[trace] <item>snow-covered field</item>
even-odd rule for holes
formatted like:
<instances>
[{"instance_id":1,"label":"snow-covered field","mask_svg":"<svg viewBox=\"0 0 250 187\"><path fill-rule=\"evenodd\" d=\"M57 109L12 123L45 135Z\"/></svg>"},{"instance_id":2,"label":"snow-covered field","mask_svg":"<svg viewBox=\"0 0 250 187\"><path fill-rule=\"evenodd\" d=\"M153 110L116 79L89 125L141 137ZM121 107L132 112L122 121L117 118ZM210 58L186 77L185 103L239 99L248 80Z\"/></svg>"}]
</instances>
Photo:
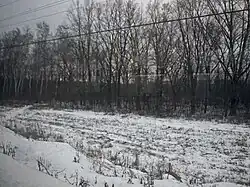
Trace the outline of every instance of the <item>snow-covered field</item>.
<instances>
[{"instance_id":1,"label":"snow-covered field","mask_svg":"<svg viewBox=\"0 0 250 187\"><path fill-rule=\"evenodd\" d=\"M0 153L0 186L3 187L35 187L33 186L40 187L54 187L58 186L63 187L70 187L70 185L62 182L58 180L40 172L32 169L15 161L10 157L7 156Z\"/></svg>"},{"instance_id":2,"label":"snow-covered field","mask_svg":"<svg viewBox=\"0 0 250 187\"><path fill-rule=\"evenodd\" d=\"M147 178L147 173L151 173L154 179L156 187L164 186L193 186L197 185L210 186L214 185L219 186L237 186L236 183L250 184L250 127L246 125L220 124L216 122L194 121L190 121L182 119L165 119L132 115L115 115L85 111L54 110L48 109L36 109L29 106L20 108L0 107L0 116L2 123L0 138L0 142L11 142L11 144L18 147L15 159L21 164L25 165L30 168L37 169L37 158L42 157L51 163L51 171L55 173L61 171L57 178L65 182L65 174L68 179L72 175L77 173L89 182L91 186L104 186L105 181L110 186L144 186L139 183L142 178ZM18 135L2 126L7 126L12 129L23 129L28 128L43 132L43 134L49 142L29 140ZM76 154L76 149L82 152L80 158L80 163L74 163L73 158ZM164 175L170 166L175 177ZM132 178L133 184L127 184L128 178ZM179 176L181 178L181 182L177 180ZM189 185L190 181L195 184ZM64 143L52 142L59 141ZM163 180L159 179L163 176Z\"/></svg>"}]
</instances>

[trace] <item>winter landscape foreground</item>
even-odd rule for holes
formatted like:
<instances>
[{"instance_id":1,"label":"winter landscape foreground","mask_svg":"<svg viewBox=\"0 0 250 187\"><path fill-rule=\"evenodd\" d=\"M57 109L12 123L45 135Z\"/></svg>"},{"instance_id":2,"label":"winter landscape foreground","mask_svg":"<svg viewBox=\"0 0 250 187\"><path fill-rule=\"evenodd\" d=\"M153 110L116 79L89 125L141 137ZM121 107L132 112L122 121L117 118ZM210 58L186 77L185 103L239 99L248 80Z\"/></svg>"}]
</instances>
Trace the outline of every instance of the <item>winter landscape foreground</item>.
<instances>
[{"instance_id":1,"label":"winter landscape foreground","mask_svg":"<svg viewBox=\"0 0 250 187\"><path fill-rule=\"evenodd\" d=\"M0 111L0 187L29 187L82 186L105 187L129 186L134 187L145 186L166 187L207 186L215 187L246 186L250 185L250 127L246 124L225 124L216 122L198 121L191 121L183 119L178 119L146 117L130 114L112 114L88 111L66 110L56 110L32 106L18 107L11 107L1 106Z\"/></svg>"}]
</instances>

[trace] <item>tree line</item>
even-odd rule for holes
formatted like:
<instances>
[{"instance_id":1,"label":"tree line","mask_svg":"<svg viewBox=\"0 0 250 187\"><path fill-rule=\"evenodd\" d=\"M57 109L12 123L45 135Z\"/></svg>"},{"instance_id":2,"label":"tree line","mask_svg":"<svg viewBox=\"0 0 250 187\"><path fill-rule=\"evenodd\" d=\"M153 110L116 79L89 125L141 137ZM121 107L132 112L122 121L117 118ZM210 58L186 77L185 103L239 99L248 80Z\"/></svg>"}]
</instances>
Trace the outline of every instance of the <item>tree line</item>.
<instances>
[{"instance_id":1,"label":"tree line","mask_svg":"<svg viewBox=\"0 0 250 187\"><path fill-rule=\"evenodd\" d=\"M249 82L250 64L249 60L250 44L249 38L250 24L250 4L248 0L175 0L165 3L156 0L148 3L145 7L131 0L107 0L101 3L93 3L88 6L82 6L79 2L73 3L67 14L68 19L53 32L45 21L37 23L35 30L28 27L15 29L1 34L0 39L0 74L1 100L14 99L37 101L55 101L76 103L85 106L102 106L133 111L146 111L158 114L175 112L182 108L188 108L191 115L200 112L208 113L209 108L220 108L224 116L230 115L235 116L240 109L248 112L250 101L250 86ZM59 38L56 40L49 40L52 38ZM70 37L74 35L78 37Z\"/></svg>"}]
</instances>

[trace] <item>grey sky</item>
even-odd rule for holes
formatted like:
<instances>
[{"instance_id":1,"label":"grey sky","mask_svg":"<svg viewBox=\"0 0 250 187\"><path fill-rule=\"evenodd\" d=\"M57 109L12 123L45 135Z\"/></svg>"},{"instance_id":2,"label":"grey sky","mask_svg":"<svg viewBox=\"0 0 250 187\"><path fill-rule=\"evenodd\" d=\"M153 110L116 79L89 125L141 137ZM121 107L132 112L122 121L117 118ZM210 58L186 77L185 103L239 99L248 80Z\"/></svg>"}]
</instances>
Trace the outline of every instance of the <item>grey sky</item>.
<instances>
[{"instance_id":1,"label":"grey sky","mask_svg":"<svg viewBox=\"0 0 250 187\"><path fill-rule=\"evenodd\" d=\"M33 29L36 24L36 23L43 20L49 23L51 30L54 31L57 26L67 19L66 17L66 13L62 13L55 15L35 20L26 22L21 24L17 24L17 23L43 16L45 15L52 14L63 11L66 11L72 4L72 0L64 0L68 2L66 2L62 4L42 10L25 15L16 17L12 19L9 19L4 21L0 21L0 33L19 27L29 26ZM19 0L11 5L3 7L0 7L0 20L2 20L9 17L21 12L23 12L29 9L33 9L44 5L58 1L59 0ZM0 0L0 6L8 3L16 1L17 0ZM145 4L149 2L149 0L136 0L139 2L143 4ZM83 3L87 0L80 0L81 4L85 4ZM97 1L103 1L101 0L94 0Z\"/></svg>"},{"instance_id":2,"label":"grey sky","mask_svg":"<svg viewBox=\"0 0 250 187\"><path fill-rule=\"evenodd\" d=\"M0 21L0 32L1 32L12 29L16 27L28 25L31 27L34 27L36 23L43 20L49 23L51 27L51 30L54 30L56 28L58 24L62 23L62 21L66 19L66 14L62 13L52 16L24 23L17 25L12 25L14 24L39 17L50 14L63 11L68 9L72 3L72 1L68 1L68 2L52 7L39 11L28 14L3 21ZM58 1L59 0L21 0L11 5L1 8L0 9L0 20L16 14L22 12L23 12L29 9L33 9L44 5ZM0 0L1 4L5 4L9 2L15 0Z\"/></svg>"}]
</instances>

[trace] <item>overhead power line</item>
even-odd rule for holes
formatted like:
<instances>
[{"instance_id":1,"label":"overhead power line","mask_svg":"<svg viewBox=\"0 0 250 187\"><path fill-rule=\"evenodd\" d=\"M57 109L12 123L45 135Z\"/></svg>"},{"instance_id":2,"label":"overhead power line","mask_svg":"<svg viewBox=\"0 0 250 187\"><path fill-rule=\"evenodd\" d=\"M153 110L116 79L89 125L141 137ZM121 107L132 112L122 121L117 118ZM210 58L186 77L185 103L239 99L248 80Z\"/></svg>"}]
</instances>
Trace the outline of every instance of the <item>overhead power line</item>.
<instances>
[{"instance_id":1,"label":"overhead power line","mask_svg":"<svg viewBox=\"0 0 250 187\"><path fill-rule=\"evenodd\" d=\"M21 0L15 0L15 1L8 3L4 4L0 4L0 8L7 6L8 6L17 2Z\"/></svg>"},{"instance_id":2,"label":"overhead power line","mask_svg":"<svg viewBox=\"0 0 250 187\"><path fill-rule=\"evenodd\" d=\"M65 13L68 11L66 10L62 11L56 12L55 13L49 14L35 18L26 20L24 21L12 24L0 26L0 28L12 27L13 26L19 25L24 23L29 22L36 20L38 20L44 18L49 17L60 14Z\"/></svg>"},{"instance_id":3,"label":"overhead power line","mask_svg":"<svg viewBox=\"0 0 250 187\"><path fill-rule=\"evenodd\" d=\"M6 49L10 49L12 48L25 46L32 45L40 43L51 42L59 40L74 38L79 37L86 35L91 35L101 33L116 31L129 29L131 28L135 28L149 26L159 24L175 22L180 21L190 20L199 18L203 18L220 15L231 14L243 12L248 11L250 10L246 8L246 9L237 10L224 12L214 13L207 14L203 15L191 16L193 17L178 18L166 20L161 20L161 21L145 23L122 27L109 29L102 30L96 31L91 32L86 34L87 33L72 35L63 37L59 37L45 40L33 41L28 43L17 45L12 45L1 48L0 49L1 50Z\"/></svg>"},{"instance_id":4,"label":"overhead power line","mask_svg":"<svg viewBox=\"0 0 250 187\"><path fill-rule=\"evenodd\" d=\"M0 22L3 21L9 20L11 19L25 15L36 12L46 9L60 5L70 1L71 0L60 0L50 3L37 7L33 9L29 9L19 13L13 15L0 20Z\"/></svg>"}]
</instances>

